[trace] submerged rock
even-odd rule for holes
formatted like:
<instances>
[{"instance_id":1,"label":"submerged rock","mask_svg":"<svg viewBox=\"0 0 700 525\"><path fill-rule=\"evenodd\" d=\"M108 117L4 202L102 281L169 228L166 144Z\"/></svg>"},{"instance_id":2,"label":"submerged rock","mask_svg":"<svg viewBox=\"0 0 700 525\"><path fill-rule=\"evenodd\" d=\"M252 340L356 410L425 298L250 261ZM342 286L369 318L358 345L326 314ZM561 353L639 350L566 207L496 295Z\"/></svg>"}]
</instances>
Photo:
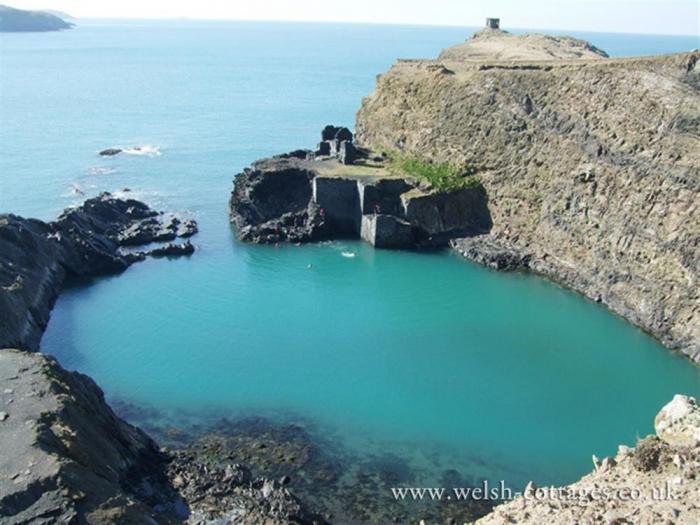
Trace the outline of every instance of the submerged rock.
<instances>
[{"instance_id":1,"label":"submerged rock","mask_svg":"<svg viewBox=\"0 0 700 525\"><path fill-rule=\"evenodd\" d=\"M195 247L191 242L187 241L184 243L169 243L166 245L146 252L146 255L154 257L167 257L185 255L192 255L195 251Z\"/></svg>"}]
</instances>

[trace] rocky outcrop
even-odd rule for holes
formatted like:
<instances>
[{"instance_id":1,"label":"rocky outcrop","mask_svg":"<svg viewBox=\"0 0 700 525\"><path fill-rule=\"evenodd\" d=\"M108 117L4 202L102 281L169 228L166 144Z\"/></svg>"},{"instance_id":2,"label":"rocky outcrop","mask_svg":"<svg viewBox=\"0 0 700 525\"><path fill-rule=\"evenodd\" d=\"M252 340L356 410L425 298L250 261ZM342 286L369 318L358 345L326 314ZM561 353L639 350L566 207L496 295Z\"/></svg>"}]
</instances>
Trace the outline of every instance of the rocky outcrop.
<instances>
[{"instance_id":1,"label":"rocky outcrop","mask_svg":"<svg viewBox=\"0 0 700 525\"><path fill-rule=\"evenodd\" d=\"M10 215L0 215L0 348L17 348L35 351L49 319L50 312L67 276L83 277L119 273L135 262L142 260L148 255L173 255L177 253L192 254L192 244L168 248L165 254L162 247L149 251L130 251L124 248L192 236L198 229L193 219L181 219L175 215L156 212L143 203L132 199L119 199L104 193L78 207L66 210L57 220L49 223Z\"/></svg>"},{"instance_id":2,"label":"rocky outcrop","mask_svg":"<svg viewBox=\"0 0 700 525\"><path fill-rule=\"evenodd\" d=\"M39 32L56 31L73 28L73 24L66 22L61 18L55 15L45 11L32 11L22 10L0 5L0 32Z\"/></svg>"},{"instance_id":3,"label":"rocky outcrop","mask_svg":"<svg viewBox=\"0 0 700 525\"><path fill-rule=\"evenodd\" d=\"M523 495L510 502L496 508L492 513L477 521L477 525L503 525L513 523L538 525L544 523L555 525L568 525L574 523L617 523L694 525L700 521L700 508L698 497L700 492L700 410L694 398L678 395L656 416L656 435L643 439L633 448L620 445L617 457L600 459L593 455L594 471L577 482L565 487L539 487L529 484Z\"/></svg>"},{"instance_id":4,"label":"rocky outcrop","mask_svg":"<svg viewBox=\"0 0 700 525\"><path fill-rule=\"evenodd\" d=\"M187 510L165 475L165 460L155 443L142 432L117 418L105 402L102 392L91 379L78 373L65 371L51 358L42 354L6 349L0 351L0 399L5 416L0 426L0 521L7 525L29 523L43 524L58 523L151 523L157 507L163 516L162 523L186 518Z\"/></svg>"},{"instance_id":5,"label":"rocky outcrop","mask_svg":"<svg viewBox=\"0 0 700 525\"><path fill-rule=\"evenodd\" d=\"M700 56L698 52L646 58L579 60L553 55L546 59L485 52L464 58L446 52L440 60L401 61L379 79L375 92L363 101L356 124L357 143L378 150L396 150L433 161L464 164L479 174L493 223L488 239L466 240L460 251L472 259L507 268L529 268L605 304L673 348L700 362L700 213ZM493 31L470 42L467 47L484 49L485 41L515 53L533 42ZM506 246L508 255L494 257L494 246Z\"/></svg>"},{"instance_id":6,"label":"rocky outcrop","mask_svg":"<svg viewBox=\"0 0 700 525\"><path fill-rule=\"evenodd\" d=\"M424 182L390 171L387 159L367 149L356 149L356 157L349 166L346 159L309 152L305 150L258 161L235 178L230 204L231 221L236 225L239 237L245 241L261 243L292 242L306 242L334 238L363 238L377 247L392 248L409 248L445 245L454 237L488 232L491 226L485 193L479 185L446 191L436 191ZM348 129L329 126L322 131L322 137L340 135Z\"/></svg>"}]
</instances>

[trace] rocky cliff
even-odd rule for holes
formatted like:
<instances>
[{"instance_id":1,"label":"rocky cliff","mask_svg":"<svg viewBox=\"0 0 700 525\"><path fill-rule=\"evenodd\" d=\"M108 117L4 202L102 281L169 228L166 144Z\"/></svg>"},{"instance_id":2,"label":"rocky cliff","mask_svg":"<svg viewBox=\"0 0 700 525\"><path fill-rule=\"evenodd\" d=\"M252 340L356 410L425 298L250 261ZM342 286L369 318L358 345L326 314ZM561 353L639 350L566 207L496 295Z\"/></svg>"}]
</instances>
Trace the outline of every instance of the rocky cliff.
<instances>
[{"instance_id":1,"label":"rocky cliff","mask_svg":"<svg viewBox=\"0 0 700 525\"><path fill-rule=\"evenodd\" d=\"M484 189L478 184L438 191L426 181L394 169L389 158L368 150L356 150L352 162L343 162L333 155L325 155L320 148L315 152L303 150L258 161L235 178L230 203L231 218L242 240L259 243L304 242L335 238L362 238L379 248L411 248L447 245L450 239L463 235L472 235L489 231L491 224Z\"/></svg>"},{"instance_id":2,"label":"rocky cliff","mask_svg":"<svg viewBox=\"0 0 700 525\"><path fill-rule=\"evenodd\" d=\"M68 209L55 221L47 223L5 214L0 216L0 348L15 348L37 350L52 307L67 276L82 277L119 273L133 263L151 255L169 254L174 255L191 253L194 247L188 242L157 247L151 250L137 251L128 248L158 242L172 241L179 237L188 237L197 232L196 222L170 214L158 213L139 201L114 198L108 193L86 201L81 207Z\"/></svg>"},{"instance_id":3,"label":"rocky cliff","mask_svg":"<svg viewBox=\"0 0 700 525\"><path fill-rule=\"evenodd\" d=\"M365 99L357 117L357 142L376 150L399 151L439 163L460 163L479 176L486 194L493 225L488 235L454 242L461 254L496 267L531 269L605 304L674 349L678 349L700 363L700 245L700 52L646 58L606 59L591 46L575 45L575 54L587 49L580 57L567 57L571 42L545 40L548 45L533 53L537 40L493 31L465 45L446 51L440 60L400 61L378 80L375 92Z\"/></svg>"}]
</instances>

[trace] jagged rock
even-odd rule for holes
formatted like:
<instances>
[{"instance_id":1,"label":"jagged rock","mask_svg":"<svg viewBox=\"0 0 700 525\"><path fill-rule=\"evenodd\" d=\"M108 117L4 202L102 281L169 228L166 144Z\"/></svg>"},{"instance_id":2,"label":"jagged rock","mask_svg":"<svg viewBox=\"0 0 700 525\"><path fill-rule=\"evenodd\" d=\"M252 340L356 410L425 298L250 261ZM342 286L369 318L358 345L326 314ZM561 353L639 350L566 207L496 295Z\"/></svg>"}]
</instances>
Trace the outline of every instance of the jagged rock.
<instances>
[{"instance_id":1,"label":"jagged rock","mask_svg":"<svg viewBox=\"0 0 700 525\"><path fill-rule=\"evenodd\" d=\"M49 223L10 215L0 215L0 318L4 319L0 326L0 346L37 351L40 338L48 321L51 308L67 276L94 276L121 272L133 263L143 259L143 254L124 251L123 246L177 237L180 221L174 217L160 214L141 202L131 199L118 199L106 193L62 213L57 220ZM196 230L196 224L187 224L185 231Z\"/></svg>"},{"instance_id":2,"label":"jagged rock","mask_svg":"<svg viewBox=\"0 0 700 525\"><path fill-rule=\"evenodd\" d=\"M670 403L663 407L655 419L655 428L657 436L670 445L675 446L679 446L694 447L700 445L700 408L694 398L683 395L676 395Z\"/></svg>"},{"instance_id":3,"label":"jagged rock","mask_svg":"<svg viewBox=\"0 0 700 525\"><path fill-rule=\"evenodd\" d=\"M441 193L420 190L418 181L399 178L389 174L380 167L368 167L366 176L362 171L362 165L354 166L352 171L344 173L345 166L333 158L307 160L274 157L259 161L236 177L230 203L231 220L236 225L239 237L245 241L261 243L292 242L304 242L343 237L365 238L377 246L399 248L411 248L421 246L445 246L451 238L457 235L474 235L488 230L490 223L485 194L479 186ZM373 176L378 169L384 176Z\"/></svg>"},{"instance_id":4,"label":"jagged rock","mask_svg":"<svg viewBox=\"0 0 700 525\"><path fill-rule=\"evenodd\" d=\"M497 239L489 235L481 235L472 237L453 239L451 243L452 248L466 258L473 261L496 270L507 271L528 270L531 257L528 253L524 253L518 248L504 240Z\"/></svg>"},{"instance_id":5,"label":"jagged rock","mask_svg":"<svg viewBox=\"0 0 700 525\"><path fill-rule=\"evenodd\" d=\"M164 246L146 252L146 255L154 257L179 256L184 255L192 255L195 251L195 246L190 242L188 241L184 243L170 243Z\"/></svg>"}]
</instances>

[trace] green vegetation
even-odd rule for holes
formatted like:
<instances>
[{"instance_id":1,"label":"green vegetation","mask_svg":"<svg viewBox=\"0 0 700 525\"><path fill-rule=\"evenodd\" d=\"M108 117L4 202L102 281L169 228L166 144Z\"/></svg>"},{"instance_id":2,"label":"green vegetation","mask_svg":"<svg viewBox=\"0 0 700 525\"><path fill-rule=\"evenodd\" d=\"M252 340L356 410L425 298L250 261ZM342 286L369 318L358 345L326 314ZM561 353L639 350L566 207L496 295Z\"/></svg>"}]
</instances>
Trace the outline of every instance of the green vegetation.
<instances>
[{"instance_id":1,"label":"green vegetation","mask_svg":"<svg viewBox=\"0 0 700 525\"><path fill-rule=\"evenodd\" d=\"M428 182L435 190L443 192L479 186L482 182L474 169L463 165L443 163L437 163L423 159L417 156L406 155L395 152L384 152L389 160L389 170L400 175L409 176Z\"/></svg>"}]
</instances>

